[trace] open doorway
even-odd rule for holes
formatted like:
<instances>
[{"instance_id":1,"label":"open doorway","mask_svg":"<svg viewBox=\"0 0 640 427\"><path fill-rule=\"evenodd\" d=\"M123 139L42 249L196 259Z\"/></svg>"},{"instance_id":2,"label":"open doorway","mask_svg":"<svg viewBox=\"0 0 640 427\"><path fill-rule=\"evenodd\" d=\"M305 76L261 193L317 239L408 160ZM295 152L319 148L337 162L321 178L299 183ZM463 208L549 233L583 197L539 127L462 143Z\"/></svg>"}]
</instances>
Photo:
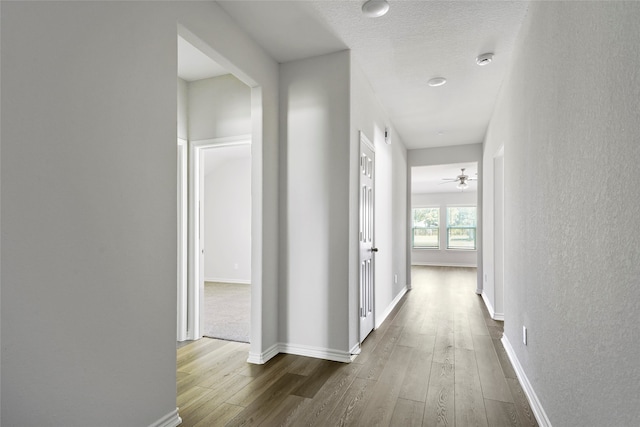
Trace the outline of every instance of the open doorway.
<instances>
[{"instance_id":1,"label":"open doorway","mask_svg":"<svg viewBox=\"0 0 640 427\"><path fill-rule=\"evenodd\" d=\"M201 195L200 193L203 273L202 282L203 289L201 305L201 328L203 336L241 342L249 342L250 338L251 229L251 170L250 141L241 141L231 143L213 145L202 148Z\"/></svg>"},{"instance_id":2,"label":"open doorway","mask_svg":"<svg viewBox=\"0 0 640 427\"><path fill-rule=\"evenodd\" d=\"M459 267L477 267L477 253L479 245L477 234L478 220L477 161L451 164L424 166L413 166L411 172L411 265Z\"/></svg>"},{"instance_id":3,"label":"open doorway","mask_svg":"<svg viewBox=\"0 0 640 427\"><path fill-rule=\"evenodd\" d=\"M251 150L252 120L252 89L182 37L178 36L178 137L179 151L178 178L179 184L178 231L178 341L199 339L204 336L249 343L251 334L251 311L250 300L252 269L252 209L251 198L252 176Z\"/></svg>"}]
</instances>

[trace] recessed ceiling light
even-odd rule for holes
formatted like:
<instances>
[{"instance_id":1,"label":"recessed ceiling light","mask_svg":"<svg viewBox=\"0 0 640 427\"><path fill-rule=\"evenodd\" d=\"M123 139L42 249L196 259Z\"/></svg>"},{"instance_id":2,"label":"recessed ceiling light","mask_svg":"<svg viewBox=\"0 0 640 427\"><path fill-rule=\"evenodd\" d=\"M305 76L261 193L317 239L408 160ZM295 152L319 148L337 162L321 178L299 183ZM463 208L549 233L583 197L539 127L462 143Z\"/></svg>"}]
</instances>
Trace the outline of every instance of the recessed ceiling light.
<instances>
[{"instance_id":1,"label":"recessed ceiling light","mask_svg":"<svg viewBox=\"0 0 640 427\"><path fill-rule=\"evenodd\" d=\"M433 78L428 81L428 85L432 87L436 87L444 85L447 81L446 78L442 77L437 77Z\"/></svg>"},{"instance_id":2,"label":"recessed ceiling light","mask_svg":"<svg viewBox=\"0 0 640 427\"><path fill-rule=\"evenodd\" d=\"M492 61L494 54L492 53L484 53L476 58L476 62L479 66L483 66L487 65L492 62Z\"/></svg>"},{"instance_id":3,"label":"recessed ceiling light","mask_svg":"<svg viewBox=\"0 0 640 427\"><path fill-rule=\"evenodd\" d=\"M390 6L389 5L386 0L367 0L362 6L362 11L365 16L373 18L380 17L384 15L388 12Z\"/></svg>"}]
</instances>

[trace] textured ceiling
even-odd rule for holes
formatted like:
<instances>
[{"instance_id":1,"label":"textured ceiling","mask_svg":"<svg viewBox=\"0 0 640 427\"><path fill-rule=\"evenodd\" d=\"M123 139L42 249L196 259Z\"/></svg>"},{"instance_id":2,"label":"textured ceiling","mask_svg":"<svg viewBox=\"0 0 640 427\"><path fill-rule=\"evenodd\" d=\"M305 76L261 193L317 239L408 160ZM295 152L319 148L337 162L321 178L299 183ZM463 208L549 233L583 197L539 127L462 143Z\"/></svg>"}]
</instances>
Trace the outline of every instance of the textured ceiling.
<instances>
[{"instance_id":1,"label":"textured ceiling","mask_svg":"<svg viewBox=\"0 0 640 427\"><path fill-rule=\"evenodd\" d=\"M390 11L381 18L367 18L361 14L362 1L241 1L218 1L240 26L278 62L285 62L351 48L356 62L360 65L390 117L391 122L408 148L421 148L482 142L502 80L507 69L514 40L527 9L527 1L390 1ZM486 52L495 52L493 63L480 68L475 62L476 56ZM428 80L439 75L449 79L446 85L434 88L427 85Z\"/></svg>"},{"instance_id":2,"label":"textured ceiling","mask_svg":"<svg viewBox=\"0 0 640 427\"><path fill-rule=\"evenodd\" d=\"M448 179L454 179L461 174L461 168L465 168L465 174L471 178L477 178L477 163L474 162L470 163L465 163L442 165L428 166L412 167L411 171L412 193L416 194L431 193L440 193L459 192L462 191L456 188L457 182L449 182ZM469 186L464 192L477 192L477 180L468 181Z\"/></svg>"}]
</instances>

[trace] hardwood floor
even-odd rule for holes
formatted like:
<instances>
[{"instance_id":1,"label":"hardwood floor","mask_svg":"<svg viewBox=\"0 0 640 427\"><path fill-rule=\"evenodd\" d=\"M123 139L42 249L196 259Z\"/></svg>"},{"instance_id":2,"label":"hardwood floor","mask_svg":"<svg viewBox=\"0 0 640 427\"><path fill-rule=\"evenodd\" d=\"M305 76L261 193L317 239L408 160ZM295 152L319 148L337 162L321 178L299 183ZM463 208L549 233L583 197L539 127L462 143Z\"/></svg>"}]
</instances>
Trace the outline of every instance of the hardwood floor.
<instances>
[{"instance_id":1,"label":"hardwood floor","mask_svg":"<svg viewBox=\"0 0 640 427\"><path fill-rule=\"evenodd\" d=\"M501 343L502 324L490 318L480 297L475 294L476 269L436 267L413 267L413 287L379 329L375 330L363 343L362 352L352 364L345 364L298 356L280 354L263 366L246 364L248 344L204 339L179 346L177 367L179 412L185 426L485 426L538 426Z\"/></svg>"}]
</instances>

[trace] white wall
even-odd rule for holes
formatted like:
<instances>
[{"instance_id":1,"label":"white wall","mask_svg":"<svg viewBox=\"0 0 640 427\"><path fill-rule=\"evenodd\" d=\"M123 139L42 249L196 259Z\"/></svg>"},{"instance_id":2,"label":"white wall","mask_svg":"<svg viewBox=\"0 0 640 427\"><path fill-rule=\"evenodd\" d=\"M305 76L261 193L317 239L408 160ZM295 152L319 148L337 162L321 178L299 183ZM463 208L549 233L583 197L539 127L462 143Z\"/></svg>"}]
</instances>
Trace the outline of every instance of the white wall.
<instances>
[{"instance_id":1,"label":"white wall","mask_svg":"<svg viewBox=\"0 0 640 427\"><path fill-rule=\"evenodd\" d=\"M359 342L358 296L359 292L359 245L358 238L359 180L360 176L358 166L360 138L358 133L362 130L375 147L375 246L380 250L375 255L375 326L379 326L390 311L395 298L403 291L407 283L405 266L406 254L406 150L399 135L391 128L388 118L359 65L352 58L351 75L351 124L350 139L352 160L350 175L351 196L350 201L350 300L350 346L352 347ZM385 143L384 136L385 127L389 128L391 144Z\"/></svg>"},{"instance_id":2,"label":"white wall","mask_svg":"<svg viewBox=\"0 0 640 427\"><path fill-rule=\"evenodd\" d=\"M281 265L282 288L280 298L280 341L297 348L305 347L342 352L348 351L348 325L349 235L349 169L350 165L349 126L349 78L350 58L348 51L280 64L281 140L282 145L281 174L283 195L281 209L281 251L287 261Z\"/></svg>"},{"instance_id":3,"label":"white wall","mask_svg":"<svg viewBox=\"0 0 640 427\"><path fill-rule=\"evenodd\" d=\"M2 386L1 388L2 381L2 377L1 373L2 369L2 363L0 363L0 426L2 422L2 401L1 396ZM2 167L2 138L3 134L0 131L0 189L1 187ZM1 302L2 284L1 264L2 256L1 248L2 244L2 240L0 237L0 302ZM0 101L2 98L1 94L2 80L2 65L1 67L2 60L0 54ZM2 328L1 326L2 312L1 308L2 304L0 303L0 349L2 348L1 343ZM1 214L2 210L1 201L1 197L0 198L0 236L2 235L2 224ZM0 3L0 22L1 20L2 5ZM1 101L0 104L0 117L2 117L1 112ZM1 32L0 30L0 47L1 45Z\"/></svg>"},{"instance_id":4,"label":"white wall","mask_svg":"<svg viewBox=\"0 0 640 427\"><path fill-rule=\"evenodd\" d=\"M277 66L214 3L148 2L2 2L2 148L1 186L2 382L2 426L151 425L166 417L175 421L176 392L175 385L176 271L176 247L176 66L177 60L176 21L228 58L228 66L246 70L244 75L262 88L257 117L264 125L256 138L261 180L256 198L262 211L257 225L264 256L259 259L262 286L256 310L266 333L251 344L260 347L274 341L277 277L277 163Z\"/></svg>"},{"instance_id":5,"label":"white wall","mask_svg":"<svg viewBox=\"0 0 640 427\"><path fill-rule=\"evenodd\" d=\"M478 175L483 177L483 164L482 160L483 152L483 144L479 143L444 147L408 150L407 157L407 161L409 168L407 176L408 185L410 190L411 182L410 168L416 166L426 166L468 162L478 162ZM484 200L483 191L485 184L483 179L478 181L477 190L477 202L478 226L476 231L477 247L476 255L477 273L477 293L482 293L483 271L483 258L484 254L483 241L483 221L482 216ZM407 223L411 223L410 213L411 205L411 197L407 198ZM409 227L407 231L407 251L411 253L411 231ZM407 277L410 284L411 278L411 258L407 259Z\"/></svg>"},{"instance_id":6,"label":"white wall","mask_svg":"<svg viewBox=\"0 0 640 427\"><path fill-rule=\"evenodd\" d=\"M251 283L251 168L250 145L244 148L234 147L205 150L204 161L206 175L204 185L204 272L205 280ZM250 135L252 131L251 102L251 90L246 84L229 74L188 83L188 124L190 140L197 141L237 136Z\"/></svg>"},{"instance_id":7,"label":"white wall","mask_svg":"<svg viewBox=\"0 0 640 427\"><path fill-rule=\"evenodd\" d=\"M206 281L238 283L249 284L251 279L251 173L250 145L245 146L213 148L204 151L205 174L204 181L204 276Z\"/></svg>"},{"instance_id":8,"label":"white wall","mask_svg":"<svg viewBox=\"0 0 640 427\"><path fill-rule=\"evenodd\" d=\"M457 192L453 193L442 193L412 194L411 199L413 208L426 207L439 207L440 215L440 227L439 231L440 249L411 249L411 259L412 265L458 266L471 267L477 267L477 250L463 250L447 249L446 214L446 210L447 206L459 206L463 205L472 206L477 206L477 192Z\"/></svg>"},{"instance_id":9,"label":"white wall","mask_svg":"<svg viewBox=\"0 0 640 427\"><path fill-rule=\"evenodd\" d=\"M184 80L180 78L177 79L178 89L177 101L178 109L177 124L178 128L177 133L177 137L184 140L188 140L188 83Z\"/></svg>"},{"instance_id":10,"label":"white wall","mask_svg":"<svg viewBox=\"0 0 640 427\"><path fill-rule=\"evenodd\" d=\"M234 76L232 74L189 82L188 87L189 117L189 138L194 141L250 134L252 129L251 112L251 91L249 87Z\"/></svg>"},{"instance_id":11,"label":"white wall","mask_svg":"<svg viewBox=\"0 0 640 427\"><path fill-rule=\"evenodd\" d=\"M407 237L410 230L406 218L411 213L407 209L407 201L410 197L408 192L407 175L407 164L408 158L407 151L399 137L392 129L392 190L391 208L392 212L392 272L398 275L397 281L394 285L394 291L398 292L398 286L402 287L409 286L410 280L407 276L406 266L408 259L410 262L410 255L407 249Z\"/></svg>"},{"instance_id":12,"label":"white wall","mask_svg":"<svg viewBox=\"0 0 640 427\"><path fill-rule=\"evenodd\" d=\"M281 293L280 318L281 341L293 350L319 349L344 357L358 342L358 188L359 130L363 131L376 147L376 245L381 249L376 258L376 311L381 314L387 312L391 303L406 286L406 150L397 134L392 135L393 145L384 144L384 129L387 122L384 112L360 69L353 65L350 51L343 52L281 64L281 133L282 141L281 176L283 191L281 210L287 214L282 216L281 251L289 262L281 262L281 276L287 285ZM393 281L393 274L398 274L398 284Z\"/></svg>"},{"instance_id":13,"label":"white wall","mask_svg":"<svg viewBox=\"0 0 640 427\"><path fill-rule=\"evenodd\" d=\"M640 159L638 112L640 108L640 81L638 71L640 60L640 4L633 2L533 2L517 42L513 66L505 81L487 135L484 151L485 181L492 178L493 155L500 145L505 144L505 335L549 420L554 426L612 425L629 426L640 423L640 368L638 355L640 336L637 320L640 313L640 246L638 166ZM522 325L528 327L528 345L521 344Z\"/></svg>"}]
</instances>

